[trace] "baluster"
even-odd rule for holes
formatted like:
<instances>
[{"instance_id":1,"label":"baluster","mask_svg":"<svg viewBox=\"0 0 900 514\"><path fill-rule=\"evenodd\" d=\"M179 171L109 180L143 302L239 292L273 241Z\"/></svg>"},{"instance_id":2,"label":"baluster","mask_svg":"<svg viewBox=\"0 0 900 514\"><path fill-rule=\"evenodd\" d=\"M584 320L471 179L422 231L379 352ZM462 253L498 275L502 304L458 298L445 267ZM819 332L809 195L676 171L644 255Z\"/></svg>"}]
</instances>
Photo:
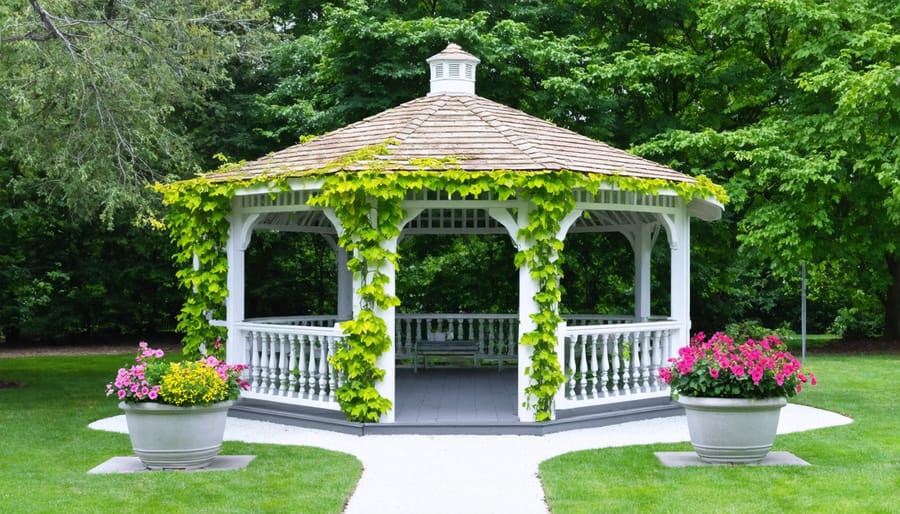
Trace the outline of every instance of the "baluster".
<instances>
[{"instance_id":1,"label":"baluster","mask_svg":"<svg viewBox=\"0 0 900 514\"><path fill-rule=\"evenodd\" d=\"M619 382L620 378L619 373L619 346L621 334L615 332L611 340L611 368L610 387L609 387L612 397L619 396Z\"/></svg>"},{"instance_id":2,"label":"baluster","mask_svg":"<svg viewBox=\"0 0 900 514\"><path fill-rule=\"evenodd\" d=\"M671 336L672 332L669 330L665 330L660 332L659 351L659 366L662 367L668 364L668 360L670 353ZM660 391L669 390L669 386L658 379L657 384Z\"/></svg>"},{"instance_id":3,"label":"baluster","mask_svg":"<svg viewBox=\"0 0 900 514\"><path fill-rule=\"evenodd\" d=\"M623 351L621 352L622 360L622 394L626 395L631 392L631 387L633 383L632 368L632 361L635 351L633 336L633 333L625 333L622 338ZM628 351L623 350L627 344Z\"/></svg>"},{"instance_id":4,"label":"baluster","mask_svg":"<svg viewBox=\"0 0 900 514\"><path fill-rule=\"evenodd\" d=\"M297 337L295 334L289 336L288 342L290 347L288 372L289 388L289 396L295 399L298 395L297 390L297 377L298 373L297 358Z\"/></svg>"},{"instance_id":5,"label":"baluster","mask_svg":"<svg viewBox=\"0 0 900 514\"><path fill-rule=\"evenodd\" d=\"M609 389L609 380L610 364L608 351L611 334L607 333L607 334L602 335L601 346L600 380L599 384L601 395L601 397L606 398L610 396Z\"/></svg>"},{"instance_id":6,"label":"baluster","mask_svg":"<svg viewBox=\"0 0 900 514\"><path fill-rule=\"evenodd\" d=\"M597 388L599 383L597 353L597 341L598 337L603 337L595 334L590 336L591 348L590 373L591 381L589 388L589 398L597 398Z\"/></svg>"},{"instance_id":7,"label":"baluster","mask_svg":"<svg viewBox=\"0 0 900 514\"><path fill-rule=\"evenodd\" d=\"M328 359L326 359L329 380L328 383L328 402L335 402L335 392L338 385L336 380L335 371L330 361L330 356L334 355L336 350L336 338L332 337L327 337L328 347Z\"/></svg>"},{"instance_id":8,"label":"baluster","mask_svg":"<svg viewBox=\"0 0 900 514\"><path fill-rule=\"evenodd\" d=\"M309 342L308 363L309 376L307 384L308 394L307 398L311 400L315 398L314 397L318 380L318 369L316 361L316 341L307 335L306 340Z\"/></svg>"},{"instance_id":9,"label":"baluster","mask_svg":"<svg viewBox=\"0 0 900 514\"><path fill-rule=\"evenodd\" d=\"M280 350L278 363L279 371L278 380L279 378L279 396L287 396L288 392L287 383L287 359L289 336L288 334L281 334L278 338L280 341Z\"/></svg>"},{"instance_id":10,"label":"baluster","mask_svg":"<svg viewBox=\"0 0 900 514\"><path fill-rule=\"evenodd\" d=\"M567 358L566 373L568 380L566 391L566 398L571 400L575 398L575 372L576 374L574 356L575 348L577 345L577 336L575 340L566 337L565 342L567 346L566 351Z\"/></svg>"},{"instance_id":11,"label":"baluster","mask_svg":"<svg viewBox=\"0 0 900 514\"><path fill-rule=\"evenodd\" d=\"M266 392L268 385L268 357L266 352L267 336L265 332L259 332L257 336L259 341L259 392L264 394Z\"/></svg>"},{"instance_id":12,"label":"baluster","mask_svg":"<svg viewBox=\"0 0 900 514\"><path fill-rule=\"evenodd\" d=\"M252 354L251 358L252 380L251 378L252 385L251 387L253 392L259 393L261 390L261 373L260 350L260 333L254 331L250 333L252 338Z\"/></svg>"},{"instance_id":13,"label":"baluster","mask_svg":"<svg viewBox=\"0 0 900 514\"><path fill-rule=\"evenodd\" d=\"M243 358L241 363L247 364L240 377L252 386L253 379L252 376L252 369L251 365L252 361L252 340L253 336L251 331L241 330L240 334L243 339Z\"/></svg>"},{"instance_id":14,"label":"baluster","mask_svg":"<svg viewBox=\"0 0 900 514\"><path fill-rule=\"evenodd\" d=\"M473 320L472 327L474 339L477 341L479 354L491 354L490 348L487 344L487 338L485 334L487 320L483 318L479 320Z\"/></svg>"},{"instance_id":15,"label":"baluster","mask_svg":"<svg viewBox=\"0 0 900 514\"><path fill-rule=\"evenodd\" d=\"M630 335L631 347L630 362L628 366L630 373L630 394L638 394L640 387L640 364L639 360L640 354L640 350L641 332L632 332Z\"/></svg>"},{"instance_id":16,"label":"baluster","mask_svg":"<svg viewBox=\"0 0 900 514\"><path fill-rule=\"evenodd\" d=\"M650 384L649 391L659 391L659 378L658 374L659 368L659 350L661 333L658 330L651 333L650 364L649 370Z\"/></svg>"},{"instance_id":17,"label":"baluster","mask_svg":"<svg viewBox=\"0 0 900 514\"><path fill-rule=\"evenodd\" d=\"M403 350L404 354L408 354L412 353L413 328L413 324L411 319L403 319L402 322L403 326L405 329L405 337L403 341Z\"/></svg>"},{"instance_id":18,"label":"baluster","mask_svg":"<svg viewBox=\"0 0 900 514\"><path fill-rule=\"evenodd\" d=\"M268 348L268 334L264 332L260 332L259 336L260 338L260 376L261 380L260 385L260 393L266 394L268 390L270 377L269 374L269 356L267 348Z\"/></svg>"},{"instance_id":19,"label":"baluster","mask_svg":"<svg viewBox=\"0 0 900 514\"><path fill-rule=\"evenodd\" d=\"M277 391L277 381L278 377L277 360L277 347L278 339L276 334L269 333L268 336L268 362L269 379L268 383L267 394L271 395L275 395Z\"/></svg>"},{"instance_id":20,"label":"baluster","mask_svg":"<svg viewBox=\"0 0 900 514\"><path fill-rule=\"evenodd\" d=\"M321 348L321 355L320 355L318 372L319 376L319 390L317 399L320 401L325 401L327 397L328 374L327 373L327 353L328 349L327 344L327 339L319 336L318 343Z\"/></svg>"},{"instance_id":21,"label":"baluster","mask_svg":"<svg viewBox=\"0 0 900 514\"><path fill-rule=\"evenodd\" d=\"M298 364L299 369L298 380L298 398L305 398L307 390L308 370L307 366L305 336L299 335L297 338L296 343L299 347Z\"/></svg>"},{"instance_id":22,"label":"baluster","mask_svg":"<svg viewBox=\"0 0 900 514\"><path fill-rule=\"evenodd\" d=\"M650 335L649 331L642 331L637 336L639 340L640 350L640 356L638 359L638 363L640 375L640 392L649 392L649 347Z\"/></svg>"},{"instance_id":23,"label":"baluster","mask_svg":"<svg viewBox=\"0 0 900 514\"><path fill-rule=\"evenodd\" d=\"M578 382L578 396L585 398L585 386L588 378L587 361L587 343L590 336L586 335L578 338L581 347L580 356L580 365L579 374L580 378Z\"/></svg>"}]
</instances>

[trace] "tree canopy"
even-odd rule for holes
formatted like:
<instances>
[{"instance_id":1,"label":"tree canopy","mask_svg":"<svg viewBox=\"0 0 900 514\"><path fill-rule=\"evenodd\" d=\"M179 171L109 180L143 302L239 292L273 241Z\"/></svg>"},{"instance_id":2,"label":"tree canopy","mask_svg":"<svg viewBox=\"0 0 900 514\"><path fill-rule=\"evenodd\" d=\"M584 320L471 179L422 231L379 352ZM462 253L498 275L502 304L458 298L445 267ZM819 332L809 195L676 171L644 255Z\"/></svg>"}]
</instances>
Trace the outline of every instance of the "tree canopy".
<instances>
[{"instance_id":1,"label":"tree canopy","mask_svg":"<svg viewBox=\"0 0 900 514\"><path fill-rule=\"evenodd\" d=\"M799 267L805 262L809 272L813 330L835 329L849 335L900 335L900 144L900 11L888 0L733 0L443 1L349 0L325 4L303 0L270 0L264 5L218 1L84 2L0 0L0 167L6 191L0 199L20 229L42 217L89 213L111 219L121 205L148 205L144 184L212 168L212 154L252 159L427 93L425 59L453 41L479 57L477 94L693 174L704 173L725 186L732 200L721 223L694 225L692 307L695 328L715 329L737 320L756 319L773 328L799 319ZM613 240L591 259L571 258L565 264L569 302L601 309L628 296L628 281L608 279L602 291L575 276L620 268L622 251ZM401 263L418 276L444 279L440 267L462 265L451 257L432 255L414 237L406 251L422 263ZM260 255L278 253L279 269L294 270L289 254L322 255L321 245L300 241L260 249ZM4 291L32 291L13 296L26 305L42 272L28 271L9 275ZM23 262L21 245L5 235L0 260ZM487 240L466 249L475 257L496 243ZM417 304L438 307L439 298L415 298ZM571 249L600 244L573 240Z\"/></svg>"}]
</instances>

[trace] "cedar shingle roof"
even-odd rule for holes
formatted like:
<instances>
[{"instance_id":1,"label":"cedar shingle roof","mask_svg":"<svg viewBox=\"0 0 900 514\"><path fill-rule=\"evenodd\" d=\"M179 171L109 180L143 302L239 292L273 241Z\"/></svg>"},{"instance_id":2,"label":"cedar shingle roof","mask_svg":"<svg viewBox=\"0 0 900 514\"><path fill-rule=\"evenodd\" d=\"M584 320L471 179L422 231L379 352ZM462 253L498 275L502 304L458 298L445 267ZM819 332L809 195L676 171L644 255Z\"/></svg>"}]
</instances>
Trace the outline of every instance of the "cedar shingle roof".
<instances>
[{"instance_id":1,"label":"cedar shingle roof","mask_svg":"<svg viewBox=\"0 0 900 514\"><path fill-rule=\"evenodd\" d=\"M383 143L390 138L397 142L383 158L389 162L388 170L422 170L422 166L410 165L410 159L454 157L457 167L469 171L511 170L516 171L565 170L588 173L615 174L640 178L656 178L679 182L694 182L693 178L661 165L575 133L511 108L474 95L438 94L416 99L301 144L295 145L244 165L240 171L208 175L211 179L247 178L266 174L320 169L356 150ZM367 169L365 162L344 168L348 171Z\"/></svg>"}]
</instances>

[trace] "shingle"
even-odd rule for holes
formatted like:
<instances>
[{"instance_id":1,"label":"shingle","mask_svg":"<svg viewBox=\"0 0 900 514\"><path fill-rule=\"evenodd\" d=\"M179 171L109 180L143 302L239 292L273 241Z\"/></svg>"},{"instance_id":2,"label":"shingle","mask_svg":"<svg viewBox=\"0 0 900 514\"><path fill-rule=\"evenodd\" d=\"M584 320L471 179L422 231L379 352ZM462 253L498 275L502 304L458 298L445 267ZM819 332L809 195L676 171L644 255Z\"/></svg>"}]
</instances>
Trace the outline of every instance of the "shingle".
<instances>
[{"instance_id":1,"label":"shingle","mask_svg":"<svg viewBox=\"0 0 900 514\"><path fill-rule=\"evenodd\" d=\"M262 174L283 173L321 169L357 150L380 144L392 138L398 143L389 147L388 169L424 169L418 165L410 165L410 159L455 157L459 168L468 171L514 170L523 171L566 170L585 173L618 174L639 178L656 178L679 182L694 182L693 178L667 167L573 132L506 106L474 95L437 94L413 100L307 142L289 147L257 160L248 162L239 171L207 175L210 179L249 178ZM365 164L347 167L348 171L365 169Z\"/></svg>"}]
</instances>

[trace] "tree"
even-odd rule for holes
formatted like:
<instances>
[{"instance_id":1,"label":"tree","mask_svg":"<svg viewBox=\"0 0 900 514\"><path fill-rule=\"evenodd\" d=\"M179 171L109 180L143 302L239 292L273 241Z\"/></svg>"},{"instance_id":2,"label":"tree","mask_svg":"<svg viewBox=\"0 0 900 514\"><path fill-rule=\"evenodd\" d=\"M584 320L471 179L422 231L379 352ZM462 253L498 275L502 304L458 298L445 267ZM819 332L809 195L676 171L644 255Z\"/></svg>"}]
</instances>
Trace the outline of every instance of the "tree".
<instances>
[{"instance_id":1,"label":"tree","mask_svg":"<svg viewBox=\"0 0 900 514\"><path fill-rule=\"evenodd\" d=\"M109 222L119 208L146 204L145 184L171 177L184 177L199 171L190 142L174 115L202 101L210 91L228 86L229 80L223 65L233 59L245 57L258 52L258 29L265 20L265 12L252 2L159 0L137 3L114 0L99 2L65 2L54 0L2 0L0 8L0 100L0 147L20 170L13 182L38 185L43 195L63 201L73 213L90 217L100 215Z\"/></svg>"},{"instance_id":2,"label":"tree","mask_svg":"<svg viewBox=\"0 0 900 514\"><path fill-rule=\"evenodd\" d=\"M699 166L714 170L728 184L742 255L782 281L794 281L801 262L812 263L812 279L830 279L829 288L841 290L846 302L872 294L881 297L885 336L896 340L900 334L900 273L896 236L900 227L897 129L900 124L900 20L894 5L884 2L757 2L739 0L709 4L700 14L701 28L714 42L712 77L725 85L719 96L729 99L725 111L731 122L715 123L715 117L704 117L687 127L666 132L638 149L647 156L668 156L676 167ZM724 81L730 76L746 76L756 94ZM752 75L735 71L753 69Z\"/></svg>"}]
</instances>

